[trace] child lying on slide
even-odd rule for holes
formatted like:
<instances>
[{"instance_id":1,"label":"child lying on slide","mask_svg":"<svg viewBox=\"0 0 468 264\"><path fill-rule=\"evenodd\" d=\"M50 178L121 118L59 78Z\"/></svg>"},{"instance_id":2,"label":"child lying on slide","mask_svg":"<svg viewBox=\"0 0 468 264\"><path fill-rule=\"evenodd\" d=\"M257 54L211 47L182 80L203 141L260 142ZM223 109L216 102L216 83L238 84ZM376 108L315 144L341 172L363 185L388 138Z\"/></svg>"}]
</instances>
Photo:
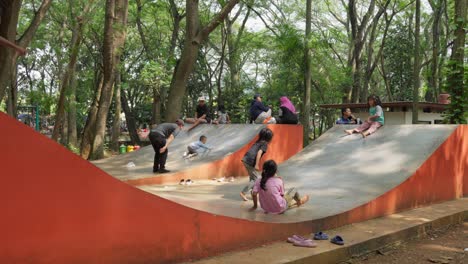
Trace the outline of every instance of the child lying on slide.
<instances>
[{"instance_id":1,"label":"child lying on slide","mask_svg":"<svg viewBox=\"0 0 468 264\"><path fill-rule=\"evenodd\" d=\"M212 149L212 148L207 145L206 146L207 138L207 137L203 135L199 138L199 141L196 141L190 144L189 145L187 148L188 151L184 153L184 157L187 158L191 158L200 154L203 154Z\"/></svg>"}]
</instances>

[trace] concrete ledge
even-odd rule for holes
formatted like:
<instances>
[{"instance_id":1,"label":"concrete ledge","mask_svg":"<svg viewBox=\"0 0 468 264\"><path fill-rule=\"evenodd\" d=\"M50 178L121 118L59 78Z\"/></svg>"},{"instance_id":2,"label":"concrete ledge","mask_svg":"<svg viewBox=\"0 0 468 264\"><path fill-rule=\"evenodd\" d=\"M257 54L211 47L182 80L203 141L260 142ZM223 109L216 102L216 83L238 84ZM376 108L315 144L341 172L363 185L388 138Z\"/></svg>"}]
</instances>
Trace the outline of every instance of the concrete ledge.
<instances>
[{"instance_id":1,"label":"concrete ledge","mask_svg":"<svg viewBox=\"0 0 468 264\"><path fill-rule=\"evenodd\" d=\"M262 263L336 263L348 260L350 258L371 252L397 242L419 237L424 236L428 231L436 229L449 225L463 222L468 220L468 198L465 198L457 200L451 201L403 212L376 219L350 225L327 231L330 237L340 234L345 239L346 245L341 247L332 244L328 241L318 241L318 247L313 249L296 247L286 242L279 242L253 249L240 252L234 252L211 258L204 259L193 263L202 264L229 263L255 264Z\"/></svg>"}]
</instances>

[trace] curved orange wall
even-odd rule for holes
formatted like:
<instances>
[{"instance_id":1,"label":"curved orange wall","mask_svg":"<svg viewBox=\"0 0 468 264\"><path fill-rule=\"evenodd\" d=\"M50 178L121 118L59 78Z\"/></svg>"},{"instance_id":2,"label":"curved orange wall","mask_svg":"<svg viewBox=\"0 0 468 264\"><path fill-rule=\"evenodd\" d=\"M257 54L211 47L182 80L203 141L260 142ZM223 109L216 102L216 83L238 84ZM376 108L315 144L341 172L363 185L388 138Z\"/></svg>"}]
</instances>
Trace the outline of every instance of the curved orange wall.
<instances>
[{"instance_id":1,"label":"curved orange wall","mask_svg":"<svg viewBox=\"0 0 468 264\"><path fill-rule=\"evenodd\" d=\"M135 186L157 184L161 184L178 182L182 179L210 179L214 177L247 176L247 172L241 161L244 155L248 150L256 141L258 137L255 137L250 143L228 156L214 162L208 163L181 171L162 176L158 176L146 178L127 180L127 183ZM302 149L303 129L301 125L267 125L273 131L274 135L272 142L269 144L267 152L261 160L265 161L269 159L273 159L278 163L283 162L300 151Z\"/></svg>"},{"instance_id":2,"label":"curved orange wall","mask_svg":"<svg viewBox=\"0 0 468 264\"><path fill-rule=\"evenodd\" d=\"M466 127L459 127L412 177L396 188L367 204L339 215L313 221L291 224L273 224L236 219L197 211L144 192L111 177L67 150L23 125L0 113L0 136L4 139L0 153L1 171L0 200L2 216L0 220L0 263L170 263L218 254L230 250L240 250L287 237L293 233L307 233L315 230L329 228L360 221L420 205L460 197L459 191L466 178L466 162L467 158ZM446 162L440 166L441 159Z\"/></svg>"}]
</instances>

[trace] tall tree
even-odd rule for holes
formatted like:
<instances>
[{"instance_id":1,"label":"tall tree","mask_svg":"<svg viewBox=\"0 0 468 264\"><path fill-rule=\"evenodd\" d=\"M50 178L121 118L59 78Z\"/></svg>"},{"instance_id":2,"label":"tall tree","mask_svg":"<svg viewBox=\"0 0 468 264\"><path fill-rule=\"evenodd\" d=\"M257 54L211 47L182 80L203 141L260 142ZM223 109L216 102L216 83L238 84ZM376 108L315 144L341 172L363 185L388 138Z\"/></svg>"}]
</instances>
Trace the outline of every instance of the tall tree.
<instances>
[{"instance_id":1,"label":"tall tree","mask_svg":"<svg viewBox=\"0 0 468 264\"><path fill-rule=\"evenodd\" d=\"M114 94L115 92L114 101L114 113L112 125L111 140L111 147L114 151L118 151L119 147L119 138L120 134L121 122L120 118L122 109L121 104L121 86L120 69L116 69L115 73Z\"/></svg>"},{"instance_id":2,"label":"tall tree","mask_svg":"<svg viewBox=\"0 0 468 264\"><path fill-rule=\"evenodd\" d=\"M23 48L28 47L32 40L37 30L44 18L51 4L52 0L43 0L40 7L39 7L29 25L21 37L17 41L16 39L18 20L22 1L9 1L10 3L3 12L0 23L0 36L13 43ZM16 89L16 85L14 86L11 85L13 77L16 77L16 69L18 54L11 49L2 49L0 51L0 101L1 103L9 86L12 89ZM15 115L14 110L8 114Z\"/></svg>"},{"instance_id":3,"label":"tall tree","mask_svg":"<svg viewBox=\"0 0 468 264\"><path fill-rule=\"evenodd\" d=\"M52 135L52 139L56 141L58 140L62 126L64 123L66 96L68 95L71 100L71 103L74 104L74 95L69 94L72 83L72 79L74 78L76 65L81 45L83 32L83 26L86 22L84 20L88 13L92 3L92 1L85 1L85 5L82 12L79 16L74 14L73 8L76 3L70 1L69 6L71 15L75 17L73 22L71 43L70 48L69 62L61 80L59 94L59 99L56 114L54 130Z\"/></svg>"},{"instance_id":4,"label":"tall tree","mask_svg":"<svg viewBox=\"0 0 468 264\"><path fill-rule=\"evenodd\" d=\"M454 39L453 41L452 52L449 63L449 73L447 77L447 83L450 94L451 103L448 110L447 120L451 123L457 123L466 124L468 116L468 93L466 88L466 84L464 60L465 59L464 54L466 34L467 8L467 0L455 0L454 11L454 17L453 22L455 25Z\"/></svg>"},{"instance_id":5,"label":"tall tree","mask_svg":"<svg viewBox=\"0 0 468 264\"><path fill-rule=\"evenodd\" d=\"M311 90L312 79L311 66L311 38L312 28L311 30L312 22L312 0L306 0L306 28L304 46L304 58L305 62L304 83L305 88L304 93L302 117L303 130L303 142L304 146L308 145L309 141L310 118Z\"/></svg>"},{"instance_id":6,"label":"tall tree","mask_svg":"<svg viewBox=\"0 0 468 264\"><path fill-rule=\"evenodd\" d=\"M174 71L173 79L170 87L169 98L167 105L166 121L174 120L180 117L184 95L185 95L187 83L190 75L191 74L196 60L198 56L200 45L207 40L209 35L225 18L234 7L240 0L230 0L221 10L206 26L202 27L200 25L198 0L186 0L186 23L185 42L180 59Z\"/></svg>"},{"instance_id":7,"label":"tall tree","mask_svg":"<svg viewBox=\"0 0 468 264\"><path fill-rule=\"evenodd\" d=\"M103 82L94 126L91 124L87 129L93 129L91 132L91 147L82 145L82 158L99 159L104 157L104 144L106 128L106 122L113 94L113 88L115 76L115 71L119 64L125 41L126 35L126 28L128 9L128 0L106 0L106 5L103 47L103 66L104 64ZM89 156L83 155L83 148L91 150Z\"/></svg>"},{"instance_id":8,"label":"tall tree","mask_svg":"<svg viewBox=\"0 0 468 264\"><path fill-rule=\"evenodd\" d=\"M418 106L419 100L420 78L421 61L420 54L420 34L421 4L420 0L416 0L415 20L414 43L414 54L413 85L414 83L413 92L412 118L412 124L418 124Z\"/></svg>"},{"instance_id":9,"label":"tall tree","mask_svg":"<svg viewBox=\"0 0 468 264\"><path fill-rule=\"evenodd\" d=\"M431 52L432 56L430 64L429 84L429 88L426 93L425 100L428 101L434 101L440 91L440 66L440 62L441 42L441 32L442 22L444 11L446 7L446 0L428 0L429 3L433 12L432 31L432 50Z\"/></svg>"}]
</instances>

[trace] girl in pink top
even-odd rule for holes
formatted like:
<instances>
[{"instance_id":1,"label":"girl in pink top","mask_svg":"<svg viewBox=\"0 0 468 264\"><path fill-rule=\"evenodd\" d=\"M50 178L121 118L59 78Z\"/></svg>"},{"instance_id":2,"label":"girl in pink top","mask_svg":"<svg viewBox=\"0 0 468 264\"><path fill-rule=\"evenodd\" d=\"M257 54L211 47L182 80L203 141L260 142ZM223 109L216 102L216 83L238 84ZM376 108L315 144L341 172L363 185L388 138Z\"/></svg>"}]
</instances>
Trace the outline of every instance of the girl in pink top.
<instances>
[{"instance_id":1,"label":"girl in pink top","mask_svg":"<svg viewBox=\"0 0 468 264\"><path fill-rule=\"evenodd\" d=\"M266 213L279 214L283 213L288 209L296 205L299 206L305 203L310 199L308 195L301 197L294 187L285 192L283 180L276 175L277 170L277 166L276 162L272 160L268 160L263 165L262 178L256 181L252 192L253 202L253 207L249 210L253 211L257 209L258 200L257 197L259 197L261 207Z\"/></svg>"}]
</instances>

